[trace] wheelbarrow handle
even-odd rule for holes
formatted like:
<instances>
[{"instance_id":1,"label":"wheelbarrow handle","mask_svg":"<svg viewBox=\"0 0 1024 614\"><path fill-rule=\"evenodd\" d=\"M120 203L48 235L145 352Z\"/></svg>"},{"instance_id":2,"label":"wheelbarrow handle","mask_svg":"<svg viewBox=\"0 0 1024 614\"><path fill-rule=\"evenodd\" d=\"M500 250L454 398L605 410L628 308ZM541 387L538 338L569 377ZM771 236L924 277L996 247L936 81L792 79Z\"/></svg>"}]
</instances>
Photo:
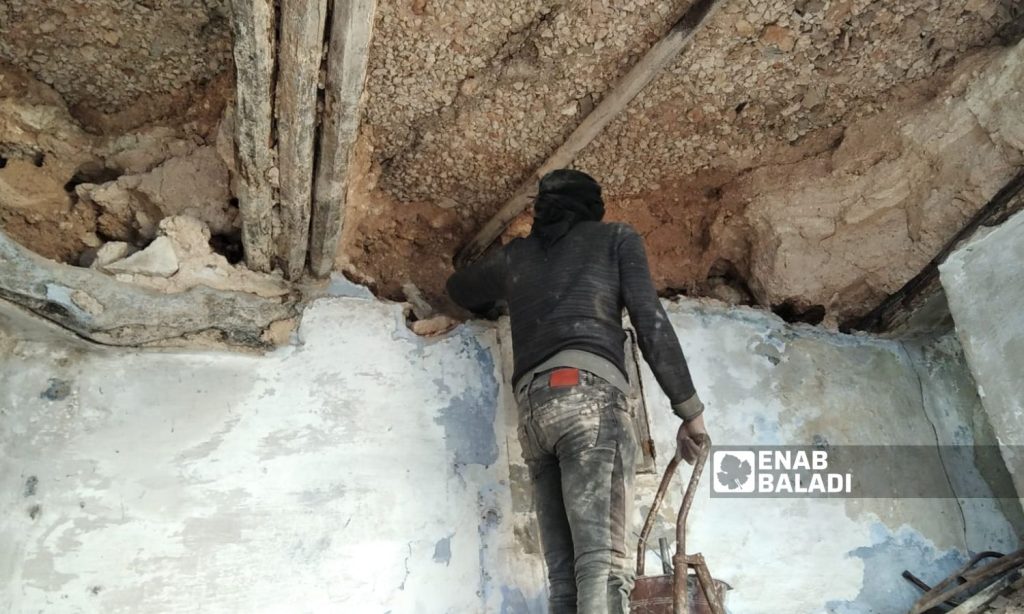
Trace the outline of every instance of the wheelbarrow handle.
<instances>
[{"instance_id":1,"label":"wheelbarrow handle","mask_svg":"<svg viewBox=\"0 0 1024 614\"><path fill-rule=\"evenodd\" d=\"M699 480L711 448L711 439L705 434L698 434L693 437L700 446L700 451L692 472L689 483L684 493L683 502L677 520L676 534L677 538L677 552L685 546L685 522L695 496ZM681 461L675 454L667 465L650 510L646 518L638 542L637 551L636 576L644 576L646 544L658 513L667 492L668 487Z\"/></svg>"}]
</instances>

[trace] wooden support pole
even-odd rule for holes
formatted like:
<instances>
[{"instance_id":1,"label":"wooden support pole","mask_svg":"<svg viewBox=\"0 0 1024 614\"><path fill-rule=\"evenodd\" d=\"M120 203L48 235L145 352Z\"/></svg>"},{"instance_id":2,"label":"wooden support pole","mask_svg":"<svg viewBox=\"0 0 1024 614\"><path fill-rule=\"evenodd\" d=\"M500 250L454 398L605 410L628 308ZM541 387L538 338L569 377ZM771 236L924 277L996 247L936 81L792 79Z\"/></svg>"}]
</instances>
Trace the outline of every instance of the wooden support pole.
<instances>
[{"instance_id":1,"label":"wooden support pole","mask_svg":"<svg viewBox=\"0 0 1024 614\"><path fill-rule=\"evenodd\" d=\"M560 147L535 171L523 182L513 195L461 251L456 260L460 267L478 258L503 231L511 221L528 208L535 197L537 182L545 173L568 166L584 148L595 139L612 120L688 45L693 36L714 12L719 4L718 0L697 0L663 38L654 45L605 96L598 105L577 127Z\"/></svg>"},{"instance_id":2,"label":"wooden support pole","mask_svg":"<svg viewBox=\"0 0 1024 614\"><path fill-rule=\"evenodd\" d=\"M317 85L322 56L327 0L281 0L276 113L277 117L278 153L280 176L280 203L281 233L277 238L278 250L287 278L295 280L304 272L308 245L314 163L314 149L317 120Z\"/></svg>"},{"instance_id":3,"label":"wooden support pole","mask_svg":"<svg viewBox=\"0 0 1024 614\"><path fill-rule=\"evenodd\" d=\"M316 173L310 232L310 268L313 274L320 277L328 275L332 268L342 228L348 179L349 158L358 130L360 118L360 102L364 88L376 4L376 0L336 0L333 6L329 46L325 103Z\"/></svg>"},{"instance_id":4,"label":"wooden support pole","mask_svg":"<svg viewBox=\"0 0 1024 614\"><path fill-rule=\"evenodd\" d=\"M273 0L232 0L236 89L235 142L237 150L240 181L239 205L242 219L242 238L248 267L260 271L269 271L271 267L272 239L273 190L270 179L273 162L272 140L274 59L275 49L275 14Z\"/></svg>"}]
</instances>

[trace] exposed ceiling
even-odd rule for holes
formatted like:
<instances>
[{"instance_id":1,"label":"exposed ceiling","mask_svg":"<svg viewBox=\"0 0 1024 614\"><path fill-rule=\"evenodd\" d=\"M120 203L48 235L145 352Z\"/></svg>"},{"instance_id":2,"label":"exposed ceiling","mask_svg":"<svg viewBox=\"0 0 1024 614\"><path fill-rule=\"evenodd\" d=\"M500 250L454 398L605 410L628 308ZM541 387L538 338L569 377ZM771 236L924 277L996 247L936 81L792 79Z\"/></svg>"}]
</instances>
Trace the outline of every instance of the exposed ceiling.
<instances>
[{"instance_id":1,"label":"exposed ceiling","mask_svg":"<svg viewBox=\"0 0 1024 614\"><path fill-rule=\"evenodd\" d=\"M915 274L1021 165L1024 146L1004 131L1011 111L985 114L1020 74L1020 51L1006 51L1019 40L1024 3L1019 0L902 1L838 0L726 1L681 54L581 154L574 165L595 175L607 190L608 218L633 223L645 236L659 288L759 304L834 323L861 315ZM503 1L379 0L360 131L338 268L389 298L403 298L410 282L437 304L454 254L609 92L616 82L689 6L688 1ZM46 163L0 167L0 181L19 195L17 214L0 189L0 222L14 237L48 255L72 261L92 244L97 215L71 207L81 193L50 190L48 213L26 212L25 190L46 181L64 187L86 168L114 170L84 178L97 183L120 181L130 207L167 212L159 197L131 191L166 158L201 159L218 145L216 122L231 87L230 16L225 1L151 0L48 3L35 0L0 5L0 59L10 64L0 83L3 156L46 154ZM28 134L14 112L35 105L67 106L58 130ZM114 159L137 146L154 160L135 167ZM46 240L72 247L39 249L48 221L59 229ZM231 169L221 129L218 150ZM509 232L522 233L529 223L521 219ZM232 195L209 185L209 194Z\"/></svg>"}]
</instances>

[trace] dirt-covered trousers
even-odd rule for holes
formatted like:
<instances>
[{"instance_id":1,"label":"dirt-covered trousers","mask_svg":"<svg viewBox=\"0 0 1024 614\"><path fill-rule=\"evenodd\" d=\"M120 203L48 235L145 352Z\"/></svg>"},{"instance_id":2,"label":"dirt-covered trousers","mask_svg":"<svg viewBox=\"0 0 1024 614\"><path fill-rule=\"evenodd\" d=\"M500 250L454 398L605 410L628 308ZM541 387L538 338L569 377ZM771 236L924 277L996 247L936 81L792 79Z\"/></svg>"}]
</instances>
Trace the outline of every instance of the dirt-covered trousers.
<instances>
[{"instance_id":1,"label":"dirt-covered trousers","mask_svg":"<svg viewBox=\"0 0 1024 614\"><path fill-rule=\"evenodd\" d=\"M520 419L519 438L534 487L534 498L549 581L549 610L551 614L626 614L634 579L632 561L627 551L638 446L625 395L621 391L594 375L580 370L578 385L549 386L552 371L537 375L519 402Z\"/></svg>"}]
</instances>

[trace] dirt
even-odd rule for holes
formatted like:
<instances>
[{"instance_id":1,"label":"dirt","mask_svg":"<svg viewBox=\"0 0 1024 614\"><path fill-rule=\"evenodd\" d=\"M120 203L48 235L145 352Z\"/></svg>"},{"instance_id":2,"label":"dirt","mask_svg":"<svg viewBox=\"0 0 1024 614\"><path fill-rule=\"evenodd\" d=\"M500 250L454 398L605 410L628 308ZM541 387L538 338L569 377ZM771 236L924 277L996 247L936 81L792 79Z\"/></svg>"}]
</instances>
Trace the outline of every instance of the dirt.
<instances>
[{"instance_id":1,"label":"dirt","mask_svg":"<svg viewBox=\"0 0 1024 614\"><path fill-rule=\"evenodd\" d=\"M726 2L689 45L580 155L574 165L593 174L605 187L608 220L630 222L644 236L658 290L766 306L790 317L836 325L866 311L916 273L1021 163L1022 149L1009 122L1016 105L984 93L999 90L999 74L1018 70L1019 59L995 69L1024 29L1019 1L870 0ZM405 300L412 292L445 312L456 312L443 293L454 255L683 12L688 2L649 0L613 5L582 0L519 0L491 2L419 0L378 4L361 129L354 157L337 268L386 299ZM231 123L224 118L234 87L226 0L71 1L58 5L34 1L0 5L0 63L0 228L44 256L70 264L88 260L105 241L123 241L143 249L159 232L160 221L180 214L197 219L213 230L209 240L232 259L215 265L222 273L238 262L238 217L232 186ZM530 231L527 213L506 230L503 241Z\"/></svg>"},{"instance_id":2,"label":"dirt","mask_svg":"<svg viewBox=\"0 0 1024 614\"><path fill-rule=\"evenodd\" d=\"M816 196L802 187L806 183L844 193L856 186L868 198L896 198L881 187L856 183L856 176L886 161L871 130L898 131L902 115L915 114L932 98L945 95L949 82L987 52L1020 38L1019 5L1001 0L951 4L930 0L909 0L885 6L864 0L726 3L681 57L660 76L583 152L574 166L592 173L605 187L609 220L630 222L645 236L658 289L766 306L797 317L835 324L865 311L913 275L998 184L1014 154L992 159L998 170L985 177L963 177L946 203L928 199L922 185L915 199L902 199L885 215L856 222L856 232L839 231L825 249L774 232L785 225L772 211L815 217L793 209L787 195L802 194L802 207L813 209ZM538 1L509 3L500 8L387 5L378 12L362 138L361 186L352 193L339 265L347 275L388 298L403 299L402 285L412 281L429 300L446 305L442 288L454 255L515 188L607 93L615 81L664 30L679 6L649 1L643 11ZM911 241L894 236L895 215L901 210L914 217ZM858 275L858 260L885 254L885 266ZM528 215L506 232L506 239L529 231ZM850 162L843 173L832 172L845 156ZM920 151L899 162L912 167ZM882 129L863 124L880 117ZM922 176L922 181L943 182L940 176ZM834 159L845 137L851 140ZM955 159L955 147L942 155Z\"/></svg>"},{"instance_id":3,"label":"dirt","mask_svg":"<svg viewBox=\"0 0 1024 614\"><path fill-rule=\"evenodd\" d=\"M202 90L231 68L231 42L228 1L222 0L147 0L143 2L120 0L69 0L62 2L8 2L0 4L0 19L5 33L0 38L0 58L20 68L57 91L81 126L91 133L116 134L159 120L176 121L202 97Z\"/></svg>"},{"instance_id":4,"label":"dirt","mask_svg":"<svg viewBox=\"0 0 1024 614\"><path fill-rule=\"evenodd\" d=\"M737 304L761 304L794 321L824 322L833 328L867 311L913 276L1012 173L1022 155L1012 142L1002 142L998 125L967 127L973 120L968 106L986 105L986 73L1005 73L1021 53L979 51L930 79L903 86L886 111L803 135L792 143L778 143L765 151L763 164L702 170L649 184L648 189L626 196L608 191L606 220L632 223L644 237L655 281L661 293L709 296ZM431 201L399 202L378 184L382 169L376 164L371 135L363 134L339 265L347 274L389 299L404 300L403 284L411 282L432 302L452 312L442 290L454 254L486 220L486 216L443 200L444 207ZM503 235L503 241L529 233L529 213L517 219ZM916 180L909 193L892 188ZM971 160L985 160L984 168L972 169Z\"/></svg>"},{"instance_id":5,"label":"dirt","mask_svg":"<svg viewBox=\"0 0 1024 614\"><path fill-rule=\"evenodd\" d=\"M169 124L153 123L131 130L103 136L90 135L73 116L59 93L21 69L0 63L0 229L46 258L78 265L108 240L129 240L141 247L154 237L156 224L165 216L192 212L207 221L221 237L237 232L237 209L229 190L227 169L214 148L223 111L231 97L233 84L230 75L220 76L196 92L191 105L177 109ZM102 187L116 200L126 205L119 218L93 200L89 186ZM136 218L144 213L151 233L138 232ZM124 185L118 193L114 187Z\"/></svg>"}]
</instances>

